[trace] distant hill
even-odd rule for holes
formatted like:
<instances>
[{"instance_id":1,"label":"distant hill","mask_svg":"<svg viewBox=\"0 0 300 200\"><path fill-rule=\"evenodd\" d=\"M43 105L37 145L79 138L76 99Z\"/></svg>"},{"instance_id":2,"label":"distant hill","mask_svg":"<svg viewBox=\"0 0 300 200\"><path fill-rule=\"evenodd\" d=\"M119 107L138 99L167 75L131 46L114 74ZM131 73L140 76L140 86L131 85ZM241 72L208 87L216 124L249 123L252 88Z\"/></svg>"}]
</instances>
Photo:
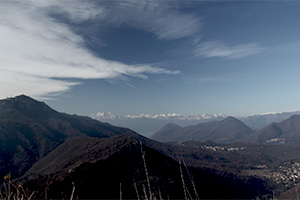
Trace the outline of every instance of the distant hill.
<instances>
[{"instance_id":1,"label":"distant hill","mask_svg":"<svg viewBox=\"0 0 300 200\"><path fill-rule=\"evenodd\" d=\"M154 134L151 138L157 141L164 142L179 142L192 140L199 141L203 141L210 140L215 142L228 143L234 142L246 136L250 135L255 132L237 119L232 117L229 117L225 119L220 121L213 121L205 123L200 123L196 125L184 127L182 128L173 124L168 124L160 130Z\"/></svg>"},{"instance_id":2,"label":"distant hill","mask_svg":"<svg viewBox=\"0 0 300 200\"><path fill-rule=\"evenodd\" d=\"M152 139L162 142L168 142L174 138L174 133L175 133L183 128L178 125L173 123L168 123L168 124L162 127L159 131L154 134L151 138Z\"/></svg>"},{"instance_id":3,"label":"distant hill","mask_svg":"<svg viewBox=\"0 0 300 200\"><path fill-rule=\"evenodd\" d=\"M266 127L258 131L254 134L250 136L243 138L241 141L256 143L263 144L283 144L293 146L300 146L300 115L294 115L289 118L279 123L272 123Z\"/></svg>"},{"instance_id":4,"label":"distant hill","mask_svg":"<svg viewBox=\"0 0 300 200\"><path fill-rule=\"evenodd\" d=\"M34 163L46 155L53 150L59 145L63 143L67 138L77 136L89 136L102 138L114 135L126 135L137 134L129 129L115 127L109 124L105 123L85 117L60 113L52 109L44 103L23 95L13 98L11 98L0 100L0 159L0 177L7 173L11 172L14 177L21 175Z\"/></svg>"},{"instance_id":5,"label":"distant hill","mask_svg":"<svg viewBox=\"0 0 300 200\"><path fill-rule=\"evenodd\" d=\"M278 123L289 118L290 117L294 115L300 115L300 111L296 111L294 112L290 112L272 113L268 113L262 114L252 115L245 117L239 117L238 119L254 130L258 130L263 128L270 124L275 122Z\"/></svg>"}]
</instances>

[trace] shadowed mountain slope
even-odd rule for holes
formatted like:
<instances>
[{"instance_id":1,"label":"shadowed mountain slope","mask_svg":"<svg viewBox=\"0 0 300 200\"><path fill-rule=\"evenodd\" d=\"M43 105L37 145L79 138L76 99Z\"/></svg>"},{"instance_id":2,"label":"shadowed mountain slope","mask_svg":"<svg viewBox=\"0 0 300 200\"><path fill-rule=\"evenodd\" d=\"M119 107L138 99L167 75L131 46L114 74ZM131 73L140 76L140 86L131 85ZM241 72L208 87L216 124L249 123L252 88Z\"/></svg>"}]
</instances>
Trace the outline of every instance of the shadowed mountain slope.
<instances>
[{"instance_id":1,"label":"shadowed mountain slope","mask_svg":"<svg viewBox=\"0 0 300 200\"><path fill-rule=\"evenodd\" d=\"M229 117L221 121L215 121L204 123L196 124L198 125L184 127L182 128L173 124L169 124L164 127L152 136L152 139L162 142L179 142L192 140L199 141L203 141L210 140L215 142L228 143L234 142L241 138L242 138L251 134L255 132L240 121L233 117Z\"/></svg>"},{"instance_id":2,"label":"shadowed mountain slope","mask_svg":"<svg viewBox=\"0 0 300 200\"><path fill-rule=\"evenodd\" d=\"M53 151L36 163L26 174L22 180L26 182L25 187L37 191L35 198L43 198L46 190L48 198L60 199L70 197L72 191L73 185L76 187L74 196L83 199L118 199L120 194L120 183L122 191L122 198L127 199L138 199L137 192L140 198L145 198L144 189L149 198L149 192L146 174L146 169L149 175L149 180L151 191L156 198L171 199L183 199L185 198L183 189L179 163L168 156L150 147L150 143L154 146L171 150L176 147L172 145L161 144L139 136L114 136L110 138L73 137L69 139ZM228 173L224 171L221 173L214 169L187 167L181 164L185 183L192 198L197 198L187 171L187 168L192 175L200 199L250 199L262 194L270 193L271 191L268 184L264 180L257 178L242 176L238 176L232 173ZM145 168L142 154L145 158L146 168ZM215 192L217 187L218 192Z\"/></svg>"},{"instance_id":3,"label":"shadowed mountain slope","mask_svg":"<svg viewBox=\"0 0 300 200\"><path fill-rule=\"evenodd\" d=\"M161 142L166 142L172 140L173 137L174 139L174 133L175 133L183 128L182 127L176 124L172 123L169 123L164 126L150 138Z\"/></svg>"},{"instance_id":4,"label":"shadowed mountain slope","mask_svg":"<svg viewBox=\"0 0 300 200\"><path fill-rule=\"evenodd\" d=\"M283 144L293 146L300 146L300 115L294 115L289 118L279 123L273 123L262 129L258 131L254 134L250 136L244 138L240 141L249 142L263 144Z\"/></svg>"},{"instance_id":5,"label":"shadowed mountain slope","mask_svg":"<svg viewBox=\"0 0 300 200\"><path fill-rule=\"evenodd\" d=\"M14 177L21 175L35 162L46 155L53 150L59 145L64 142L67 138L75 136L87 136L103 138L104 137L109 137L113 135L124 135L137 134L129 129L115 127L109 124L90 119L91 118L60 113L52 109L44 103L23 95L7 99L0 101L0 177L7 173L11 172Z\"/></svg>"}]
</instances>

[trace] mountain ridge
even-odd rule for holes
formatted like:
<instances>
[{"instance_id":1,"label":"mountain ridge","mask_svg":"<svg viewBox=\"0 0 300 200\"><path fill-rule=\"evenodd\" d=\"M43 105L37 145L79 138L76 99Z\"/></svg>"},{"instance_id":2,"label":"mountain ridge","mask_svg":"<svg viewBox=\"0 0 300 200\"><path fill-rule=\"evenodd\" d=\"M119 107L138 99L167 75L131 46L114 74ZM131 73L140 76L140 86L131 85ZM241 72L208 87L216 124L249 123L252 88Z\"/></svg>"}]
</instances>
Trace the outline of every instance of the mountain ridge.
<instances>
[{"instance_id":1,"label":"mountain ridge","mask_svg":"<svg viewBox=\"0 0 300 200\"><path fill-rule=\"evenodd\" d=\"M150 138L162 142L181 142L191 140L201 141L210 140L216 142L222 142L227 143L234 142L243 137L250 134L254 133L254 131L248 127L243 123L237 119L233 117L227 117L226 119L219 121L214 121L187 126L182 128L182 127L171 125L174 127L170 129L170 124L166 126L161 129Z\"/></svg>"},{"instance_id":2,"label":"mountain ridge","mask_svg":"<svg viewBox=\"0 0 300 200\"><path fill-rule=\"evenodd\" d=\"M245 141L254 143L265 144L282 144L294 146L300 146L299 141L300 143L300 115L294 115L289 118L278 123L272 123L264 128L261 129L254 134L250 137L247 137L240 140L245 142Z\"/></svg>"},{"instance_id":3,"label":"mountain ridge","mask_svg":"<svg viewBox=\"0 0 300 200\"><path fill-rule=\"evenodd\" d=\"M152 192L157 197L161 191L162 198L179 199L184 199L184 194L182 187L182 183L179 164L177 160L178 156L170 157L174 152L175 148L184 154L182 150L187 149L181 146L166 144L162 144L140 136L114 136L109 138L93 138L89 137L79 138L71 138L62 144L57 148L35 164L21 180L25 180L26 186L36 188L38 197L44 197L45 188L48 188L49 198L60 198L62 192L71 194L72 185L76 185L75 196L82 198L90 198L94 199L105 198L118 198L119 183L122 183L122 190L124 190L123 198L132 198L136 197L136 189L141 195L143 192L143 185L147 185L145 168L147 169ZM186 180L186 186L194 197L194 194L187 170L193 174L193 179L198 190L201 190L199 197L204 199L211 198L240 198L244 199L253 198L259 195L259 191L263 193L270 193L270 189L264 185L268 183L262 179L246 176L239 176L224 170L221 172L212 168L193 167L188 164L187 169L182 165L183 175ZM166 151L172 149L173 152L166 153ZM218 187L218 193L214 192L216 187ZM202 149L198 155L202 155L201 151L207 151ZM186 159L189 164L188 159L181 157L181 160ZM162 149L165 153L161 153Z\"/></svg>"},{"instance_id":4,"label":"mountain ridge","mask_svg":"<svg viewBox=\"0 0 300 200\"><path fill-rule=\"evenodd\" d=\"M35 162L46 155L70 137L87 135L93 137L108 137L121 134L125 135L138 134L126 128L115 127L109 124L94 120L88 117L84 117L57 112L44 103L23 95L15 97L3 100L0 100L0 157L1 155L0 165L2 165L1 175L11 172L15 176L21 175Z\"/></svg>"}]
</instances>

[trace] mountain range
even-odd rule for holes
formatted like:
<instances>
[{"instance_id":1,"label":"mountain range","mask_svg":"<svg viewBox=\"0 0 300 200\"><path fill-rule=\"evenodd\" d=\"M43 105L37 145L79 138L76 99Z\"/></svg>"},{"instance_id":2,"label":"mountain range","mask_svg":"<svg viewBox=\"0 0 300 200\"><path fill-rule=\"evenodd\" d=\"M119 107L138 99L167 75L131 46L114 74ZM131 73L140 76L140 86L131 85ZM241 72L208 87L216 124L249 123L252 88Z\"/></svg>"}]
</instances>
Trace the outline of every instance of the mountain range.
<instances>
[{"instance_id":1,"label":"mountain range","mask_svg":"<svg viewBox=\"0 0 300 200\"><path fill-rule=\"evenodd\" d=\"M273 125L278 132L271 132L267 137L260 140L265 134L259 131L254 131L236 118L230 117L221 120L202 123L192 126L182 127L175 124L169 124L163 128L158 136L162 134L164 142L170 137L173 143L163 143L152 140L126 128L121 128L86 117L57 112L45 104L23 95L12 98L0 100L0 173L2 177L9 173L13 180L7 184L21 183L25 193L35 192L32 197L38 199L63 199L68 198L72 195L81 199L136 198L143 199L147 198L176 199L193 198L208 199L245 199L264 198L264 195L279 195L294 185L291 179L288 183L285 174L290 168L297 172L295 166L300 165L300 148L259 141L265 141L273 138L291 137L296 135L300 116L294 116L287 120ZM253 143L245 143L248 139L253 136ZM5 195L5 187L1 186L0 191ZM282 179L278 180L278 173ZM287 192L285 197L291 195Z\"/></svg>"},{"instance_id":2,"label":"mountain range","mask_svg":"<svg viewBox=\"0 0 300 200\"><path fill-rule=\"evenodd\" d=\"M294 115L289 118L278 123L273 122L264 128L257 131L251 129L239 120L233 117L229 117L223 120L219 121L214 121L185 127L181 127L175 124L171 123L168 124L155 133L151 138L157 141L164 142L180 142L193 140L198 141L206 141L208 140L221 143L225 143L242 142L262 144L283 144L291 146L300 146L300 115Z\"/></svg>"},{"instance_id":3,"label":"mountain range","mask_svg":"<svg viewBox=\"0 0 300 200\"><path fill-rule=\"evenodd\" d=\"M276 122L277 123L287 119L294 115L300 115L300 111L295 111L293 112L281 112L275 113L277 112L259 114L246 116L247 117L236 117L252 129L257 131L261 129L272 123Z\"/></svg>"},{"instance_id":4,"label":"mountain range","mask_svg":"<svg viewBox=\"0 0 300 200\"><path fill-rule=\"evenodd\" d=\"M249 137L246 137L242 139L242 141L253 142L251 143L268 144L283 144L293 146L300 146L300 115L295 115L279 123L272 123L266 127L258 131L254 134Z\"/></svg>"},{"instance_id":5,"label":"mountain range","mask_svg":"<svg viewBox=\"0 0 300 200\"><path fill-rule=\"evenodd\" d=\"M191 125L202 122L207 122L213 120L219 120L223 119L227 116L223 114L212 114L214 115L207 114L187 116L185 115L174 113L163 114L151 115L147 114L135 115L126 115L122 116L114 114L110 112L100 112L91 115L91 118L101 121L107 122L117 126L127 127L147 137L152 136L155 132L168 123L173 123L177 124L181 126L186 126Z\"/></svg>"},{"instance_id":6,"label":"mountain range","mask_svg":"<svg viewBox=\"0 0 300 200\"><path fill-rule=\"evenodd\" d=\"M173 123L183 127L211 121L219 121L224 119L229 116L225 114L220 113L214 114L207 114L185 115L176 113L160 114L152 115L148 114L132 115L117 115L113 113L109 112L97 112L99 113L92 114L91 118L110 123L114 125L123 127L127 127L147 137L150 137L164 126L169 123ZM271 123L276 122L280 122L287 119L293 115L300 114L300 111L296 111L294 112L266 113L246 116L240 117L235 117L242 122L252 129L256 131L260 129L265 127Z\"/></svg>"}]
</instances>

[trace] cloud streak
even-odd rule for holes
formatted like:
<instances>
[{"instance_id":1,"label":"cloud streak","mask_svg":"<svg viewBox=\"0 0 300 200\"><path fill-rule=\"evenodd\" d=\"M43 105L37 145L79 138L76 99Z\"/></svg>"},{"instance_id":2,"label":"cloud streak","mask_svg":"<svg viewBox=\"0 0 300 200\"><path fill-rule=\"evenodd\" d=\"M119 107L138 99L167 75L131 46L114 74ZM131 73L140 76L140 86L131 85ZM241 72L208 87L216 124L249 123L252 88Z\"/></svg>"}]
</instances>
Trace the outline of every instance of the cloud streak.
<instances>
[{"instance_id":1,"label":"cloud streak","mask_svg":"<svg viewBox=\"0 0 300 200\"><path fill-rule=\"evenodd\" d=\"M117 6L98 5L97 1L72 1L72 3L65 1L7 1L5 0L0 2L0 61L0 97L3 98L9 95L16 95L23 93L36 97L41 97L66 91L79 84L81 79L111 79L126 76L136 77L146 79L148 74L178 74L180 71L173 71L149 65L129 65L114 61L106 60L96 56L85 47L85 40L68 26L54 17L59 15L73 23L82 23L88 20L98 20L101 22L109 18L112 12L116 12L115 8L120 10L123 1ZM152 32L156 35L158 39L174 39L192 35L197 30L191 27L197 22L190 16L175 12L170 12L167 16L167 18L160 21L150 20L150 13L156 10L154 14L158 17L162 15L164 10L157 7L156 4L135 6L131 5L126 2L128 11L123 11L125 17L120 16L110 19L108 23L120 25L123 24ZM167 28L166 23L172 18L177 18L181 23L190 18L190 24L184 25L182 31L171 22ZM146 25L146 20L155 21L151 24ZM70 81L70 79L76 79L79 81ZM135 22L130 20L136 18ZM143 16L138 19L139 15Z\"/></svg>"},{"instance_id":2,"label":"cloud streak","mask_svg":"<svg viewBox=\"0 0 300 200\"><path fill-rule=\"evenodd\" d=\"M154 33L158 39L162 39L167 40L176 39L184 37L196 35L202 26L202 22L199 18L194 16L190 14L180 12L172 9L172 4L176 4L176 1L170 2L169 0L167 4L160 1L138 1L134 0L132 1L122 1L117 8L121 14L123 13L122 17L117 16L115 20L122 23ZM113 12L116 12L114 7Z\"/></svg>"},{"instance_id":3,"label":"cloud streak","mask_svg":"<svg viewBox=\"0 0 300 200\"><path fill-rule=\"evenodd\" d=\"M260 47L256 44L252 43L248 44L234 45L230 46L223 43L219 41L212 41L203 43L197 45L194 51L195 56L210 58L211 57L222 57L232 59L236 59L252 55L261 52L264 48Z\"/></svg>"}]
</instances>

